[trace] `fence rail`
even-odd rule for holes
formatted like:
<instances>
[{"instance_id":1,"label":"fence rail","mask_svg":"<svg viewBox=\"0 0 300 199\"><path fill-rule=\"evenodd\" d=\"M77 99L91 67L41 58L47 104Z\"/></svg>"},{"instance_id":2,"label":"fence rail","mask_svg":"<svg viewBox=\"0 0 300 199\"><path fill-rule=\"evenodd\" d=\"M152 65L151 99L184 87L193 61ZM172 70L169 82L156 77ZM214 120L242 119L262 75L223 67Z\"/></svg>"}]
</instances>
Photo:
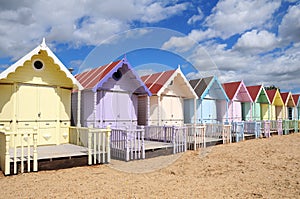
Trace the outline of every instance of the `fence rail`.
<instances>
[{"instance_id":1,"label":"fence rail","mask_svg":"<svg viewBox=\"0 0 300 199\"><path fill-rule=\"evenodd\" d=\"M70 144L73 144L85 147L89 148L88 149L88 165L104 163L109 163L110 161L111 154L110 147L110 138L111 130L109 126L105 129L92 128L80 127L70 127L70 141L69 139Z\"/></svg>"},{"instance_id":2,"label":"fence rail","mask_svg":"<svg viewBox=\"0 0 300 199\"><path fill-rule=\"evenodd\" d=\"M232 122L232 135L235 139L236 142L240 142L238 141L244 140L244 122Z\"/></svg>"},{"instance_id":3,"label":"fence rail","mask_svg":"<svg viewBox=\"0 0 300 199\"><path fill-rule=\"evenodd\" d=\"M36 171L38 170L38 165L37 161L38 157L37 150L37 132L35 128L34 131L26 131L17 133L11 132L7 128L5 131L3 128L0 132L0 166L5 175L11 175L11 161L13 164L13 174L17 174L18 172L25 173L25 167L27 172ZM31 168L31 161L33 165L33 168Z\"/></svg>"},{"instance_id":4,"label":"fence rail","mask_svg":"<svg viewBox=\"0 0 300 199\"><path fill-rule=\"evenodd\" d=\"M244 121L244 133L246 134L255 135L255 138L259 138L261 135L261 122L255 121Z\"/></svg>"},{"instance_id":5,"label":"fence rail","mask_svg":"<svg viewBox=\"0 0 300 199\"><path fill-rule=\"evenodd\" d=\"M131 160L144 159L145 157L144 133L144 129L117 129L113 128L112 130L111 139L111 148L112 152L111 154L113 158L119 159L127 161Z\"/></svg>"}]
</instances>

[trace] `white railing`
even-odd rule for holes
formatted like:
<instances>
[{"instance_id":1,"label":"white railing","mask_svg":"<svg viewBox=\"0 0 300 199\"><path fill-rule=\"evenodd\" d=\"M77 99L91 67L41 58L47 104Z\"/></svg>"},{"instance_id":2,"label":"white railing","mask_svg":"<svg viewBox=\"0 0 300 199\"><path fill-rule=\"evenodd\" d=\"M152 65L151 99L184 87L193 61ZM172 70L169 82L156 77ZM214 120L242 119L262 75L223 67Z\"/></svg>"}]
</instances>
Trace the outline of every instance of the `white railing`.
<instances>
[{"instance_id":1,"label":"white railing","mask_svg":"<svg viewBox=\"0 0 300 199\"><path fill-rule=\"evenodd\" d=\"M145 159L145 155L144 136L144 129L129 129L125 128L121 129L114 128L112 129L111 140L111 148L112 152L111 154L113 158L128 161L130 160Z\"/></svg>"},{"instance_id":2,"label":"white railing","mask_svg":"<svg viewBox=\"0 0 300 199\"><path fill-rule=\"evenodd\" d=\"M69 139L70 144L73 144L85 147L89 148L88 149L88 165L104 163L109 163L110 161L111 156L110 145L110 137L111 131L110 127L108 127L104 129L81 127L70 127L70 141Z\"/></svg>"},{"instance_id":3,"label":"white railing","mask_svg":"<svg viewBox=\"0 0 300 199\"><path fill-rule=\"evenodd\" d=\"M176 153L185 152L187 148L187 129L186 127L176 126L144 126L145 132L145 140L161 142L166 143L172 143L173 151L174 155Z\"/></svg>"},{"instance_id":4,"label":"white railing","mask_svg":"<svg viewBox=\"0 0 300 199\"><path fill-rule=\"evenodd\" d=\"M206 146L206 142L205 137L206 127L205 125L187 124L186 123L187 131L187 149L192 150L196 150L199 148L205 148Z\"/></svg>"},{"instance_id":5,"label":"white railing","mask_svg":"<svg viewBox=\"0 0 300 199\"><path fill-rule=\"evenodd\" d=\"M244 122L232 122L232 137L234 137L236 142L238 142L242 140L243 142L244 138Z\"/></svg>"},{"instance_id":6,"label":"white railing","mask_svg":"<svg viewBox=\"0 0 300 199\"><path fill-rule=\"evenodd\" d=\"M11 175L11 162L13 166L13 174L17 174L19 172L24 173L25 171L29 172L34 171L38 171L38 165L37 161L38 157L37 150L37 129L31 130L26 131L17 133L10 132L8 129L0 131L0 166L5 175ZM31 170L31 161L33 165Z\"/></svg>"},{"instance_id":7,"label":"white railing","mask_svg":"<svg viewBox=\"0 0 300 199\"><path fill-rule=\"evenodd\" d=\"M246 134L255 135L255 138L259 138L261 135L261 122L257 121L244 121L244 133Z\"/></svg>"}]
</instances>

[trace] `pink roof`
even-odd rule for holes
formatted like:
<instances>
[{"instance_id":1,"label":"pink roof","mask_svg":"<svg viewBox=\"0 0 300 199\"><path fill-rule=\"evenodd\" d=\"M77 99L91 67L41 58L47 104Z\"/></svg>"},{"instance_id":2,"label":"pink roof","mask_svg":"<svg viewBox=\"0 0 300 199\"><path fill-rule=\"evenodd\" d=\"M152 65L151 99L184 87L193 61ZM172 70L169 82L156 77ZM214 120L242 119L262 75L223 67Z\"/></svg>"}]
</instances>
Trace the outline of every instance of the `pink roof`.
<instances>
[{"instance_id":1,"label":"pink roof","mask_svg":"<svg viewBox=\"0 0 300 199\"><path fill-rule=\"evenodd\" d=\"M76 75L75 77L81 84L85 89L89 89L94 88L97 84L99 82L116 66L122 61L120 60L119 60L109 64L92 69Z\"/></svg>"},{"instance_id":2,"label":"pink roof","mask_svg":"<svg viewBox=\"0 0 300 199\"><path fill-rule=\"evenodd\" d=\"M260 93L259 92L262 86L260 85L256 85L258 86L248 86L246 87L253 101L255 101L257 97Z\"/></svg>"},{"instance_id":3,"label":"pink roof","mask_svg":"<svg viewBox=\"0 0 300 199\"><path fill-rule=\"evenodd\" d=\"M142 81L144 81L144 82L151 92L153 94L157 94L159 91L165 84L173 74L176 70L169 70L171 71L167 71L153 74L141 77Z\"/></svg>"}]
</instances>

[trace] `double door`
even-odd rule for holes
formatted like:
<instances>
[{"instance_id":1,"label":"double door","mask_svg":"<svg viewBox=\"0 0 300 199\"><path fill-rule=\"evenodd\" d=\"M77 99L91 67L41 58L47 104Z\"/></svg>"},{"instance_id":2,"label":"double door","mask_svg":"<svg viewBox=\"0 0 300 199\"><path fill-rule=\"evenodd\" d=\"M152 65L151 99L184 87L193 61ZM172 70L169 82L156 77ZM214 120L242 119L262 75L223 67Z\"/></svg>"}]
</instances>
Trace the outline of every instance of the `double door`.
<instances>
[{"instance_id":1,"label":"double door","mask_svg":"<svg viewBox=\"0 0 300 199\"><path fill-rule=\"evenodd\" d=\"M58 134L59 134L58 121L59 115L60 98L56 88L48 86L29 85L23 84L17 85L16 115L17 129L20 133L28 131L33 131L34 128L36 128L38 133L38 145L47 145L58 144L59 140Z\"/></svg>"}]
</instances>

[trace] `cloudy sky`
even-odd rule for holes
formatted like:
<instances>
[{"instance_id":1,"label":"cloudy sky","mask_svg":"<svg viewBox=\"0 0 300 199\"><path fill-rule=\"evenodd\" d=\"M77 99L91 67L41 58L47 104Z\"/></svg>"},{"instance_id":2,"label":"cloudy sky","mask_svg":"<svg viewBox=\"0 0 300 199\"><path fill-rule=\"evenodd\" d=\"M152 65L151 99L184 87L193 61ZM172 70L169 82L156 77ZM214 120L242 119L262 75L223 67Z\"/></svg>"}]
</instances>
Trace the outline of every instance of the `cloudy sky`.
<instances>
[{"instance_id":1,"label":"cloudy sky","mask_svg":"<svg viewBox=\"0 0 300 199\"><path fill-rule=\"evenodd\" d=\"M247 85L261 84L278 86L284 91L300 92L300 3L296 0L219 0L166 1L144 0L63 0L33 0L0 0L0 70L3 70L37 46L45 36L47 44L67 67L74 67L77 73L87 67L93 67L107 63L125 54L132 65L141 73L152 72L169 68L176 68L179 64L188 78L193 78L216 74L222 82L244 80Z\"/></svg>"}]
</instances>

